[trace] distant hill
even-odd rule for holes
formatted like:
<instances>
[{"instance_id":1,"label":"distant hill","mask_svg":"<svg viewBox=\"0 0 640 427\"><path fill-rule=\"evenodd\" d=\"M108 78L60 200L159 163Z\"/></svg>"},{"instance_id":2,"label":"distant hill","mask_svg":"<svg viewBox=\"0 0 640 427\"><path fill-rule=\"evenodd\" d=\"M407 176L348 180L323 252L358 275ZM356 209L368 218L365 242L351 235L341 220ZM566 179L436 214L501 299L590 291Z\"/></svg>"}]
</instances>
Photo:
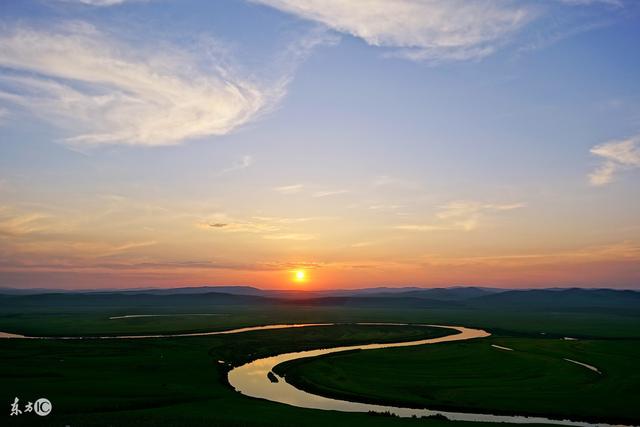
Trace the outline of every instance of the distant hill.
<instances>
[{"instance_id":1,"label":"distant hill","mask_svg":"<svg viewBox=\"0 0 640 427\"><path fill-rule=\"evenodd\" d=\"M187 287L167 288L132 290L125 290L122 292L133 293L141 293L157 295L169 295L190 294L223 293L237 295L264 296L271 294L271 291L264 290L249 286L200 286L196 287Z\"/></svg>"},{"instance_id":2,"label":"distant hill","mask_svg":"<svg viewBox=\"0 0 640 427\"><path fill-rule=\"evenodd\" d=\"M469 306L479 308L526 309L530 310L571 309L605 308L640 309L640 292L628 290L595 289L570 288L566 289L513 290L489 295L480 296L466 301Z\"/></svg>"},{"instance_id":3,"label":"distant hill","mask_svg":"<svg viewBox=\"0 0 640 427\"><path fill-rule=\"evenodd\" d=\"M0 288L0 294L13 295L54 294L60 293L69 294L119 293L128 294L168 295L191 294L222 293L237 295L264 296L264 297L285 298L341 297L354 296L373 296L377 297L400 296L430 298L442 300L456 300L503 291L505 289L473 287L429 288L413 287L375 287L358 289L309 291L292 289L274 290L265 290L250 286L222 286L205 285L198 286L167 288L100 289L86 289L76 290L35 288L29 289L7 288Z\"/></svg>"},{"instance_id":4,"label":"distant hill","mask_svg":"<svg viewBox=\"0 0 640 427\"><path fill-rule=\"evenodd\" d=\"M234 286L204 287L115 291L103 292L51 292L32 294L16 293L0 294L0 311L7 312L30 310L63 311L67 309L74 311L101 309L110 310L130 308L147 309L158 308L179 311L227 306L274 306L357 307L429 309L456 309L546 311L611 311L640 313L640 292L628 290L570 288L563 289L508 290L474 287L436 288L371 288L359 290L307 292L303 291L269 291L247 286Z\"/></svg>"},{"instance_id":5,"label":"distant hill","mask_svg":"<svg viewBox=\"0 0 640 427\"><path fill-rule=\"evenodd\" d=\"M22 295L64 293L64 294L115 293L126 293L163 295L174 294L190 294L215 293L225 293L239 295L265 295L272 292L249 286L197 286L194 287L156 288L127 288L121 289L113 288L91 289L61 289L39 288L28 288L24 289L16 288L4 288L0 287L0 295Z\"/></svg>"},{"instance_id":6,"label":"distant hill","mask_svg":"<svg viewBox=\"0 0 640 427\"><path fill-rule=\"evenodd\" d=\"M504 289L473 287L452 287L450 288L408 288L403 288L395 292L388 292L385 288L375 288L378 289L385 289L384 291L377 292L368 292L366 295L370 297L396 297L419 298L425 298L442 301L459 301L499 293L507 291ZM351 294L354 296L360 296L358 292Z\"/></svg>"},{"instance_id":7,"label":"distant hill","mask_svg":"<svg viewBox=\"0 0 640 427\"><path fill-rule=\"evenodd\" d=\"M245 295L236 295L212 292L201 294L179 294L157 295L148 293L116 292L96 293L54 293L27 295L0 295L0 307L47 308L69 309L76 308L100 308L133 307L141 308L150 307L165 307L169 308L192 307L205 307L225 305L260 305L273 303L278 301L257 296Z\"/></svg>"},{"instance_id":8,"label":"distant hill","mask_svg":"<svg viewBox=\"0 0 640 427\"><path fill-rule=\"evenodd\" d=\"M302 299L288 299L283 304L292 305L323 306L358 307L397 308L462 308L464 305L451 301L442 301L416 297L408 297L400 295L386 296L360 296L338 297L326 297Z\"/></svg>"}]
</instances>

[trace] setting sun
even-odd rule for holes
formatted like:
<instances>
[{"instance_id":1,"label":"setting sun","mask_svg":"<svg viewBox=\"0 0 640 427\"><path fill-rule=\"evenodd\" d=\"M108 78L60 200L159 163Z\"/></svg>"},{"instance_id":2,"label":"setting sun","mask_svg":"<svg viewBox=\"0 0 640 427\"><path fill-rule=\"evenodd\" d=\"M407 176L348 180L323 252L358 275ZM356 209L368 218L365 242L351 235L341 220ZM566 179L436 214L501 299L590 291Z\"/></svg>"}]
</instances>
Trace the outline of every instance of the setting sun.
<instances>
[{"instance_id":1,"label":"setting sun","mask_svg":"<svg viewBox=\"0 0 640 427\"><path fill-rule=\"evenodd\" d=\"M304 270L296 270L294 273L294 280L297 282L301 282L305 281L306 277L306 274Z\"/></svg>"}]
</instances>

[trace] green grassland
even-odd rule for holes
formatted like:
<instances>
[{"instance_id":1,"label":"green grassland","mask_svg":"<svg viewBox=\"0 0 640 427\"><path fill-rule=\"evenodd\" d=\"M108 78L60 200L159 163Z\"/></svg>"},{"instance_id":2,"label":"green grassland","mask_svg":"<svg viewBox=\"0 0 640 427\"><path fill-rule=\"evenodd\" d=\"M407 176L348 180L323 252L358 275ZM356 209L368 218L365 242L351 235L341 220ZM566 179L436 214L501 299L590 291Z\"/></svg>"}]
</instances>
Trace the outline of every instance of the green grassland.
<instances>
[{"instance_id":1,"label":"green grassland","mask_svg":"<svg viewBox=\"0 0 640 427\"><path fill-rule=\"evenodd\" d=\"M275 371L286 376L287 380L300 388L323 395L367 402L407 406L494 413L541 415L553 417L638 424L640 420L640 408L638 404L640 377L636 364L640 340L601 340L571 341L543 338L513 338L496 336L483 340L427 346L387 349L328 355L310 360L299 360L279 365ZM585 362L600 369L601 375L583 367L567 362L564 358ZM514 349L510 351L493 348L491 343Z\"/></svg>"},{"instance_id":2,"label":"green grassland","mask_svg":"<svg viewBox=\"0 0 640 427\"><path fill-rule=\"evenodd\" d=\"M0 417L0 425L13 425L112 425L116 426L145 425L316 426L347 423L351 425L415 425L416 420L391 419L365 414L348 414L300 409L245 397L233 391L226 381L227 364L219 364L218 359L236 365L252 359L282 352L357 343L421 339L450 333L444 330L410 327L341 325L333 327L247 332L238 335L161 339L117 340L0 340L0 400L7 405ZM55 410L49 417L41 418L31 414L9 419L9 403L17 396L26 401L45 396L54 403ZM440 425L438 421L432 421L434 426Z\"/></svg>"},{"instance_id":3,"label":"green grassland","mask_svg":"<svg viewBox=\"0 0 640 427\"><path fill-rule=\"evenodd\" d=\"M80 312L61 307L46 312L14 309L0 306L0 331L24 334L30 336L89 336L138 334L203 332L249 326L280 323L363 322L391 322L453 324L486 329L494 333L524 336L538 336L542 333L554 337L568 336L582 338L640 338L640 313L626 313L612 310L608 312L581 312L549 311L541 312L522 310L421 309L413 308L397 309L375 308L280 306L265 307L227 305L211 307L196 307L177 310L172 307L127 307L91 309ZM134 318L110 320L108 317L133 314L177 314L182 313L213 313L217 316L189 316Z\"/></svg>"},{"instance_id":4,"label":"green grassland","mask_svg":"<svg viewBox=\"0 0 640 427\"><path fill-rule=\"evenodd\" d=\"M440 344L420 347L337 355L289 366L288 377L322 393L379 402L480 411L530 413L640 423L636 408L640 381L632 366L640 345L640 314L634 307L621 309L585 308L559 310L549 306L535 309L501 307L455 308L317 306L312 304L238 304L236 300L221 302L199 297L187 302L151 304L137 298L94 306L75 300L48 301L42 305L15 304L8 299L0 305L0 331L36 336L88 336L201 332L279 323L314 323L393 322L461 325L486 329L494 336L473 342ZM360 343L418 339L446 331L417 327L341 325L337 326L249 332L235 335L131 340L0 340L0 399L6 406L0 410L0 425L113 426L151 425L172 426L312 426L339 425L396 426L468 424L428 419L408 419L304 409L241 396L226 383L228 367L257 358L286 352ZM17 396L24 401L47 396L54 404L54 412L49 417L23 416L8 419L10 401ZM109 317L134 314L182 314L215 312L216 316L178 316L114 319ZM601 377L584 368L561 360L565 357L596 365L604 372ZM514 352L499 351L489 346L493 343L514 348ZM565 336L580 338L576 341L562 341Z\"/></svg>"}]
</instances>

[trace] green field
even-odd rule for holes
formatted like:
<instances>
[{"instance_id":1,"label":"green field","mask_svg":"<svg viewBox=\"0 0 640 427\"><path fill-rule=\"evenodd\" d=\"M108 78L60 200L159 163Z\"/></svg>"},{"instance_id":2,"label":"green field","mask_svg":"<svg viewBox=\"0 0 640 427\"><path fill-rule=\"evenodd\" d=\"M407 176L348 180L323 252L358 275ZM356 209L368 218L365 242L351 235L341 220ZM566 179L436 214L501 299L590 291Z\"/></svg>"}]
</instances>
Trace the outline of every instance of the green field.
<instances>
[{"instance_id":1,"label":"green field","mask_svg":"<svg viewBox=\"0 0 640 427\"><path fill-rule=\"evenodd\" d=\"M525 336L538 336L542 333L554 337L568 336L582 338L640 338L640 313L618 313L552 312L485 310L351 308L333 307L322 308L312 307L279 306L263 308L248 306L197 307L180 310L171 307L151 308L133 306L126 308L103 308L81 312L72 312L63 306L49 312L21 310L17 312L9 307L0 307L0 331L19 333L31 336L75 336L202 332L247 326L280 323L367 322L394 322L419 323L455 324L488 329L495 333ZM189 316L136 318L109 320L109 317L131 314L153 314L158 313L214 313L220 316Z\"/></svg>"},{"instance_id":2,"label":"green field","mask_svg":"<svg viewBox=\"0 0 640 427\"><path fill-rule=\"evenodd\" d=\"M415 420L398 420L364 414L346 414L305 410L248 398L234 392L226 382L227 366L219 364L218 359L236 365L252 359L277 353L355 343L409 340L441 335L448 331L415 327L343 326L251 332L241 334L210 337L128 340L0 340L0 393L7 410L0 416L13 425L206 425L255 426L298 425L319 426L344 422L353 425L411 425ZM45 419L32 415L8 419L9 404L16 395L26 401L45 396L55 404L55 411Z\"/></svg>"},{"instance_id":3,"label":"green field","mask_svg":"<svg viewBox=\"0 0 640 427\"><path fill-rule=\"evenodd\" d=\"M323 356L312 360L300 360L283 364L276 368L277 373L286 375L287 380L300 388L323 395L367 402L421 408L458 410L493 413L544 415L551 417L639 424L640 410L638 406L638 388L640 377L636 364L640 340L603 340L565 341L560 339L491 337L483 340L427 346L375 350ZM567 362L564 358L585 362L600 369L601 375L583 367ZM492 344L514 349L510 351L493 348Z\"/></svg>"},{"instance_id":4,"label":"green field","mask_svg":"<svg viewBox=\"0 0 640 427\"><path fill-rule=\"evenodd\" d=\"M289 380L318 393L380 403L394 403L420 407L458 409L463 411L529 414L640 424L637 406L640 379L633 366L640 343L640 317L637 310L539 310L352 307L318 306L299 304L267 305L201 304L196 297L194 305L150 306L136 304L92 307L60 304L37 307L0 304L0 331L37 336L88 336L216 331L246 326L282 323L357 322L390 322L448 324L483 328L494 334L491 338L461 343L445 343L419 347L369 351L319 358L285 366ZM319 426L334 425L399 426L480 425L430 419L404 419L375 415L303 409L242 396L229 386L225 376L230 366L285 352L361 343L414 340L447 332L443 330L412 326L359 326L344 324L335 326L249 332L234 335L128 340L0 340L0 397L6 406L0 415L0 425L111 426L155 425L168 426ZM9 405L16 396L24 402L47 396L54 403L54 412L44 419L34 415L9 418ZM113 319L109 317L133 314L183 314L187 313L213 313L217 316L172 316ZM595 365L603 371L602 376L561 359L565 357ZM513 353L492 348L491 343L513 348ZM564 341L564 336L575 337L579 341Z\"/></svg>"}]
</instances>

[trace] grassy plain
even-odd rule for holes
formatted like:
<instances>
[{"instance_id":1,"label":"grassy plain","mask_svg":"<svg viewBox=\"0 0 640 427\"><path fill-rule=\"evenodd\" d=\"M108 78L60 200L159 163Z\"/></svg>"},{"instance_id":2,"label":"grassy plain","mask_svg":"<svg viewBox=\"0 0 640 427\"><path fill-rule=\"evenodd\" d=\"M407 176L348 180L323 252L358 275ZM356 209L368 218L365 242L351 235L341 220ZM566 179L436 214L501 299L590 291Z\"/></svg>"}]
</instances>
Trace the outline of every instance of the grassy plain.
<instances>
[{"instance_id":1,"label":"grassy plain","mask_svg":"<svg viewBox=\"0 0 640 427\"><path fill-rule=\"evenodd\" d=\"M529 311L524 310L324 307L288 304L263 306L247 305L120 306L96 307L49 305L46 309L0 304L0 331L37 336L89 336L158 333L200 332L278 323L355 322L395 322L449 324L485 328L494 334L490 341L444 344L412 349L385 350L339 357L368 357L357 369L382 369L383 375L362 371L342 372L338 388L334 383L331 393L362 393L358 399L392 400L378 391L395 382L395 393L404 395L413 406L430 405L437 399L444 408L454 401L469 411L490 408L509 411L557 414L564 401L541 397L541 389L552 391L555 397L575 393L570 415L603 416L607 419L639 420L629 403L636 398L640 383L630 360L640 341L640 317L635 310ZM343 326L264 331L204 337L130 340L0 340L0 399L6 405L0 414L0 425L104 426L158 425L163 426L317 426L336 425L399 426L459 424L436 420L418 420L302 409L250 398L237 394L226 382L227 363L238 364L260 357L284 352L375 341L379 342L421 338L428 330L412 327ZM9 405L16 395L25 401L47 396L54 404L54 412L46 418L25 415L8 419ZM603 378L593 378L593 372L557 359L563 356L590 363L603 369ZM109 317L134 314L170 314L213 313L217 316L178 316L114 319ZM303 378L313 380L313 387L326 387L332 375L315 378L312 370ZM506 396L508 405L496 406L495 400L480 396L489 389L493 397ZM519 349L512 354L490 348L490 342ZM503 386L491 391L487 378L500 376ZM412 389L410 379L417 374L425 381ZM577 337L580 341L561 341L564 336ZM369 390L361 390L367 377ZM312 365L326 363L322 358Z\"/></svg>"},{"instance_id":2,"label":"grassy plain","mask_svg":"<svg viewBox=\"0 0 640 427\"><path fill-rule=\"evenodd\" d=\"M588 340L568 341L559 339L494 336L483 340L427 346L375 350L329 355L313 359L289 362L276 368L276 372L285 374L288 381L300 388L331 397L402 406L420 407L492 413L543 415L551 417L636 424L640 423L640 409L637 404L640 375L637 369L637 357L640 340ZM600 369L600 374L581 366L567 362L566 358L588 363ZM491 344L513 349L509 351L492 347Z\"/></svg>"},{"instance_id":3,"label":"grassy plain","mask_svg":"<svg viewBox=\"0 0 640 427\"><path fill-rule=\"evenodd\" d=\"M217 360L236 365L255 358L283 352L362 342L408 340L441 335L448 331L415 327L363 326L342 325L333 327L248 332L243 334L188 338L115 340L0 340L0 396L6 407L0 419L2 425L111 425L115 426L154 425L305 426L320 426L345 423L352 425L412 425L412 420L398 420L363 414L344 414L300 409L244 397L232 390L226 381L227 364L220 364ZM49 417L41 418L32 414L9 418L9 404L17 396L24 402L46 396L54 403L55 409Z\"/></svg>"}]
</instances>

